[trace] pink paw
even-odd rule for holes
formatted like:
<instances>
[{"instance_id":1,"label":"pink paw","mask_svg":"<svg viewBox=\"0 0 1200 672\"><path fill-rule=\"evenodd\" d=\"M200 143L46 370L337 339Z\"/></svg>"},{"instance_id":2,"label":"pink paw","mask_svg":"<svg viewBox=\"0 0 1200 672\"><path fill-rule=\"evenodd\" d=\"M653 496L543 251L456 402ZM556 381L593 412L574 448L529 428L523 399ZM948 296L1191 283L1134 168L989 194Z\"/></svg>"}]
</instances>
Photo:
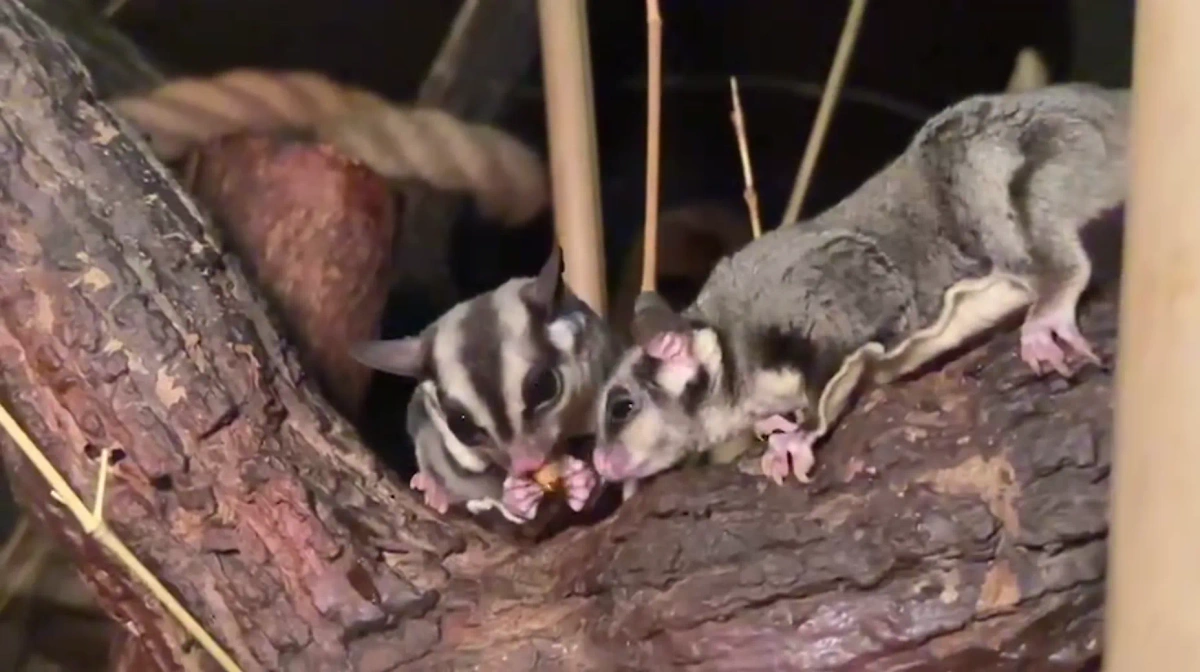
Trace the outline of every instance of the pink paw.
<instances>
[{"instance_id":1,"label":"pink paw","mask_svg":"<svg viewBox=\"0 0 1200 672\"><path fill-rule=\"evenodd\" d=\"M780 486L789 473L794 473L796 479L802 483L807 483L811 480L808 475L815 463L815 457L812 449L816 436L810 432L794 431L771 434L768 447L762 458L762 473ZM791 463L789 469L789 457Z\"/></svg>"},{"instance_id":2,"label":"pink paw","mask_svg":"<svg viewBox=\"0 0 1200 672\"><path fill-rule=\"evenodd\" d=\"M675 333L665 333L655 338L648 343L645 348L646 353L656 359L667 361L679 360L687 355L689 347L686 336Z\"/></svg>"},{"instance_id":3,"label":"pink paw","mask_svg":"<svg viewBox=\"0 0 1200 672\"><path fill-rule=\"evenodd\" d=\"M591 495L598 482L597 474L588 464L576 458L569 456L564 459L565 466L563 478L568 504L572 510L577 512L581 511Z\"/></svg>"},{"instance_id":4,"label":"pink paw","mask_svg":"<svg viewBox=\"0 0 1200 672\"><path fill-rule=\"evenodd\" d=\"M425 504L441 514L445 514L449 507L449 497L445 490L438 484L436 480L423 472L418 471L410 480L410 487L415 490L423 492Z\"/></svg>"},{"instance_id":5,"label":"pink paw","mask_svg":"<svg viewBox=\"0 0 1200 672\"><path fill-rule=\"evenodd\" d=\"M1069 377L1071 373L1067 360L1070 353L1095 364L1100 364L1101 360L1095 353L1087 340L1080 331L1072 314L1068 312L1059 311L1028 320L1021 326L1020 349L1021 357L1038 376L1052 369L1065 377Z\"/></svg>"},{"instance_id":6,"label":"pink paw","mask_svg":"<svg viewBox=\"0 0 1200 672\"><path fill-rule=\"evenodd\" d=\"M536 516L537 510L544 493L542 487L535 481L527 476L510 475L504 480L503 489L502 504L514 514L527 520L531 520Z\"/></svg>"}]
</instances>

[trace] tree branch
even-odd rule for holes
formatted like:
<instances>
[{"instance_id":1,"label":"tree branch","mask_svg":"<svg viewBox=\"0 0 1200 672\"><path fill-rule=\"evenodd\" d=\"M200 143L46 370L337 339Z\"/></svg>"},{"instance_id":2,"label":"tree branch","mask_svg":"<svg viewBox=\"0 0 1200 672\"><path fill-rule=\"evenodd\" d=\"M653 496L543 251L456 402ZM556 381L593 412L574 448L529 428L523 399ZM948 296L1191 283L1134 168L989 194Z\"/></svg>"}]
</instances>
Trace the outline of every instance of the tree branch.
<instances>
[{"instance_id":1,"label":"tree branch","mask_svg":"<svg viewBox=\"0 0 1200 672\"><path fill-rule=\"evenodd\" d=\"M526 547L486 532L464 517L437 518L381 469L337 413L306 383L295 352L278 334L257 291L233 256L219 254L212 230L168 173L92 94L88 77L68 47L20 4L0 0L0 150L7 159L0 183L0 397L78 492L95 492L96 461L106 447L116 456L104 505L108 524L246 670L587 670L636 669L899 671L951 669L1078 670L1098 658L1110 448L1109 374L1093 368L1073 382L1034 379L1015 355L1015 336L1007 333L932 374L868 394L821 449L813 485L778 487L729 467L681 471L658 478L608 521ZM200 654L145 592L71 520L7 438L0 443L16 494L71 552L105 609L141 641L138 649L117 648L124 669L187 669ZM1084 311L1083 329L1102 354L1111 355L1115 338L1114 301L1103 298Z\"/></svg>"}]
</instances>

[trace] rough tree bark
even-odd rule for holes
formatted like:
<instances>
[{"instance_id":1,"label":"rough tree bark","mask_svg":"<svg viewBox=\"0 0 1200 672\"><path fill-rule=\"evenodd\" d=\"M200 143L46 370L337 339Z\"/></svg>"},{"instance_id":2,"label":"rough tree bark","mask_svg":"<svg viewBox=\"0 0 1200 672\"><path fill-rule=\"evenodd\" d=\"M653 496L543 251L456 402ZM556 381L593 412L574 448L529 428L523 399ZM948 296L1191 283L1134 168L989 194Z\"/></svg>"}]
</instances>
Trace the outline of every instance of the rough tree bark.
<instances>
[{"instance_id":1,"label":"rough tree bark","mask_svg":"<svg viewBox=\"0 0 1200 672\"><path fill-rule=\"evenodd\" d=\"M824 448L814 485L778 487L729 467L682 471L657 480L604 524L569 531L536 547L519 547L460 518L438 519L374 462L341 418L313 391L236 260L218 254L209 228L167 172L97 104L80 64L61 40L22 6L9 0L0 3L0 140L5 169L0 180L0 396L78 491L93 491L100 447L119 448L105 510L111 526L247 670L608 669L805 670L1077 670L1098 658L1110 437L1109 374L1089 369L1075 381L1034 381L1014 355L1014 337L1000 336L934 374L869 395ZM2 453L18 496L73 554L105 607L142 645L119 650L141 669L191 669L206 658L118 564L81 532L6 437ZM1102 354L1111 355L1116 311L1110 300L1094 303L1082 323Z\"/></svg>"}]
</instances>

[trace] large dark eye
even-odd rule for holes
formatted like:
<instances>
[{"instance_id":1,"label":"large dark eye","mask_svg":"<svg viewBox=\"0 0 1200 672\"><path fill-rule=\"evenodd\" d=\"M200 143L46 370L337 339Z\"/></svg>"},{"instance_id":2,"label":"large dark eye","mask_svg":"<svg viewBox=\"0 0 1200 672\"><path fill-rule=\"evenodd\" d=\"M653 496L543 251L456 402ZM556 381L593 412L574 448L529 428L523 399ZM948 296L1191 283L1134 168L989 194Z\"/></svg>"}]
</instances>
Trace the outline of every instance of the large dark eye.
<instances>
[{"instance_id":1,"label":"large dark eye","mask_svg":"<svg viewBox=\"0 0 1200 672\"><path fill-rule=\"evenodd\" d=\"M608 422L617 424L624 423L633 414L637 407L633 398L622 388L615 388L609 394L606 403L606 415Z\"/></svg>"},{"instance_id":2,"label":"large dark eye","mask_svg":"<svg viewBox=\"0 0 1200 672\"><path fill-rule=\"evenodd\" d=\"M475 422L471 420L465 411L457 410L452 410L447 413L446 419L448 427L458 440L466 446L478 446L486 440L486 434Z\"/></svg>"},{"instance_id":3,"label":"large dark eye","mask_svg":"<svg viewBox=\"0 0 1200 672\"><path fill-rule=\"evenodd\" d=\"M530 373L526 378L523 388L523 394L527 410L535 410L553 404L558 398L562 392L562 387L560 375L555 367L546 367Z\"/></svg>"}]
</instances>

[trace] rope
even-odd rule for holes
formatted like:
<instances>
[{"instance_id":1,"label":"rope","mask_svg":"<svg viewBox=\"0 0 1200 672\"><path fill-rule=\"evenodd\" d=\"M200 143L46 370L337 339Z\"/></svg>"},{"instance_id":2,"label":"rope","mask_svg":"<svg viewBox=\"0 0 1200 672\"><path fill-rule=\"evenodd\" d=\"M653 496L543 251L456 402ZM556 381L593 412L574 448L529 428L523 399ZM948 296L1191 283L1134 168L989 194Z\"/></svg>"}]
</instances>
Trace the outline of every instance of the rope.
<instances>
[{"instance_id":1,"label":"rope","mask_svg":"<svg viewBox=\"0 0 1200 672\"><path fill-rule=\"evenodd\" d=\"M206 78L188 77L171 80L147 93L111 100L110 105L146 135L155 153L166 162L180 159L193 148L225 136L249 132L261 133L306 130L393 181L418 180L441 190L471 193L482 213L509 225L525 224L548 205L548 183L545 166L540 157L513 136L486 125L466 123L440 110L397 106L370 92L338 83L313 72L237 69Z\"/></svg>"}]
</instances>

